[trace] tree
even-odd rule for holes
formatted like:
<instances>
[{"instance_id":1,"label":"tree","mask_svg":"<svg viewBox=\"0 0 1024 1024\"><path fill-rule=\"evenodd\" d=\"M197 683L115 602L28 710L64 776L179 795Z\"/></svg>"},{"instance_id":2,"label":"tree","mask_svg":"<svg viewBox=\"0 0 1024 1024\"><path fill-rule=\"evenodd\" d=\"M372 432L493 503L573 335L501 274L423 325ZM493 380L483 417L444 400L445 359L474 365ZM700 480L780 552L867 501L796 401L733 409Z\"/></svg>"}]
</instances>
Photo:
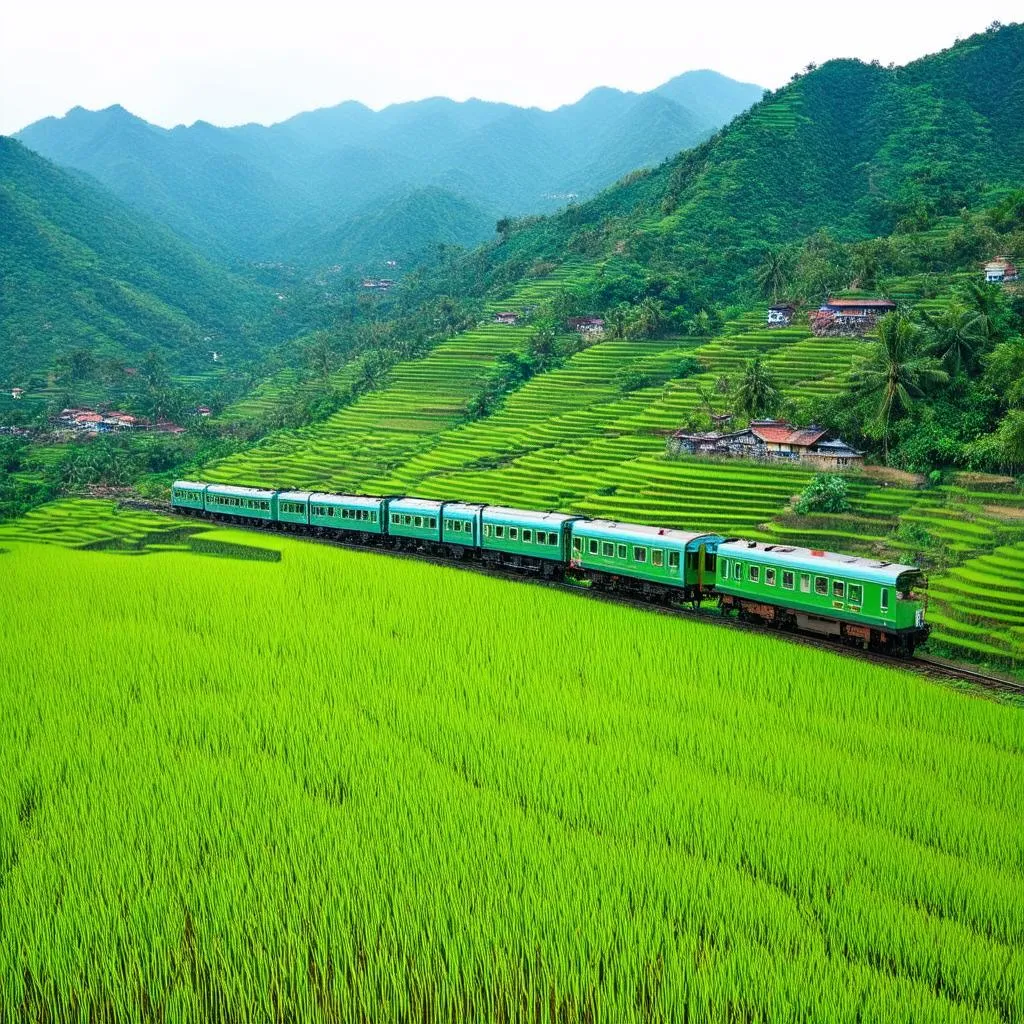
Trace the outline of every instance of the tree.
<instances>
[{"instance_id":1,"label":"tree","mask_svg":"<svg viewBox=\"0 0 1024 1024\"><path fill-rule=\"evenodd\" d=\"M736 391L736 408L751 418L771 415L781 402L781 395L772 373L758 356L746 364L742 377Z\"/></svg>"},{"instance_id":2,"label":"tree","mask_svg":"<svg viewBox=\"0 0 1024 1024\"><path fill-rule=\"evenodd\" d=\"M964 370L970 371L976 364L980 348L985 342L978 319L963 303L953 302L938 314L926 314L928 329L931 335L930 349L941 361L952 377Z\"/></svg>"},{"instance_id":3,"label":"tree","mask_svg":"<svg viewBox=\"0 0 1024 1024\"><path fill-rule=\"evenodd\" d=\"M803 515L815 512L838 514L849 511L851 507L848 498L847 480L837 473L818 473L801 495L795 506L796 514Z\"/></svg>"},{"instance_id":4,"label":"tree","mask_svg":"<svg viewBox=\"0 0 1024 1024\"><path fill-rule=\"evenodd\" d=\"M656 335L662 319L662 305L660 301L648 296L643 299L635 309L632 318L632 333L644 337L650 338Z\"/></svg>"},{"instance_id":5,"label":"tree","mask_svg":"<svg viewBox=\"0 0 1024 1024\"><path fill-rule=\"evenodd\" d=\"M999 450L1002 463L1006 468L1015 471L1024 468L1024 410L1011 410L1004 419L998 431Z\"/></svg>"},{"instance_id":6,"label":"tree","mask_svg":"<svg viewBox=\"0 0 1024 1024\"><path fill-rule=\"evenodd\" d=\"M893 423L908 413L915 399L922 396L928 387L948 382L948 376L937 361L923 350L921 330L904 315L892 313L880 319L878 326L879 340L865 363L855 371L851 378L855 389L862 397L876 401L875 422L882 438L884 460L888 462L889 444Z\"/></svg>"},{"instance_id":7,"label":"tree","mask_svg":"<svg viewBox=\"0 0 1024 1024\"><path fill-rule=\"evenodd\" d=\"M971 281L966 290L966 302L970 315L971 329L986 343L993 344L1005 338L1010 315L1005 298L999 285Z\"/></svg>"},{"instance_id":8,"label":"tree","mask_svg":"<svg viewBox=\"0 0 1024 1024\"><path fill-rule=\"evenodd\" d=\"M766 247L759 264L755 270L755 279L762 295L775 304L789 287L792 275L792 259L790 253L785 250Z\"/></svg>"},{"instance_id":9,"label":"tree","mask_svg":"<svg viewBox=\"0 0 1024 1024\"><path fill-rule=\"evenodd\" d=\"M333 372L337 365L338 355L331 337L324 331L318 331L306 346L304 352L305 359L311 370L320 378L327 378Z\"/></svg>"}]
</instances>

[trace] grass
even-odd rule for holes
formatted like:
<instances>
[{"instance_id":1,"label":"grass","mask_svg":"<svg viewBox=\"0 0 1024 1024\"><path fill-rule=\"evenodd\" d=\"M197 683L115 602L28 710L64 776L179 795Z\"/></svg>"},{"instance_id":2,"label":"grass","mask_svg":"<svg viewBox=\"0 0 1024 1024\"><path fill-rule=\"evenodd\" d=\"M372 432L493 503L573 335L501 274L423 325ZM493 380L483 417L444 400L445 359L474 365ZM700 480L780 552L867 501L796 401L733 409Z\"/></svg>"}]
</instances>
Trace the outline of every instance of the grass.
<instances>
[{"instance_id":1,"label":"grass","mask_svg":"<svg viewBox=\"0 0 1024 1024\"><path fill-rule=\"evenodd\" d=\"M74 520L80 538L138 539L143 525L99 502L46 510L1 535L0 647L8 667L0 681L0 1020L319 1021L847 1020L1008 1021L1024 1006L1024 870L1019 841L1024 720L1017 709L864 663L564 593L399 559L214 528L205 538L279 557L206 561L186 552L158 550L137 557L30 542L54 539L48 516Z\"/></svg>"}]
</instances>

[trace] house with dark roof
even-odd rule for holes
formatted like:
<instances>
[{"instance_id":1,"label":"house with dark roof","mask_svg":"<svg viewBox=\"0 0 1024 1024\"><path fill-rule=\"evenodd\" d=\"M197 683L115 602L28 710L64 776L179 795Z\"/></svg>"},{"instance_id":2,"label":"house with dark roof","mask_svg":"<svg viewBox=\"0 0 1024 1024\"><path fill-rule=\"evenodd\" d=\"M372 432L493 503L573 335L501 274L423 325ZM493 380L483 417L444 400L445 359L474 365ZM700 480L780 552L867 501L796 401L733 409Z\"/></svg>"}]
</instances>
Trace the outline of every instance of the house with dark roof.
<instances>
[{"instance_id":1,"label":"house with dark roof","mask_svg":"<svg viewBox=\"0 0 1024 1024\"><path fill-rule=\"evenodd\" d=\"M567 320L567 328L581 334L587 334L598 335L603 334L605 323L602 318L591 316L573 317Z\"/></svg>"},{"instance_id":2,"label":"house with dark roof","mask_svg":"<svg viewBox=\"0 0 1024 1024\"><path fill-rule=\"evenodd\" d=\"M766 323L768 327L779 327L791 325L796 312L796 306L787 302L770 306L767 313Z\"/></svg>"},{"instance_id":3,"label":"house with dark roof","mask_svg":"<svg viewBox=\"0 0 1024 1024\"><path fill-rule=\"evenodd\" d=\"M726 433L710 432L697 433L678 431L669 438L668 448L669 454L734 457L762 460L793 461L827 470L846 469L863 464L863 454L840 439L830 439L827 429L818 426L796 427L784 420L752 420L746 428Z\"/></svg>"},{"instance_id":4,"label":"house with dark roof","mask_svg":"<svg viewBox=\"0 0 1024 1024\"><path fill-rule=\"evenodd\" d=\"M494 314L494 322L499 324L508 325L517 325L519 317L517 313L510 311L506 311L504 312L498 312Z\"/></svg>"}]
</instances>

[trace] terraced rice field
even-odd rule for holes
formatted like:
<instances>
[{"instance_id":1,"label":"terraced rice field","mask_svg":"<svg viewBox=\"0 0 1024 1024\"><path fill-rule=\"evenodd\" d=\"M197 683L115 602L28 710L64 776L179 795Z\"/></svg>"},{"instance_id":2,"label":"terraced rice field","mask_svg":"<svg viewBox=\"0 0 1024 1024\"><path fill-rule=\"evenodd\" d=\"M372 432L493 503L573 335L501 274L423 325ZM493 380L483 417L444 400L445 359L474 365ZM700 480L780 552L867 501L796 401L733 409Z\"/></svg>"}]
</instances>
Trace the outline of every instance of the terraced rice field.
<instances>
[{"instance_id":1,"label":"terraced rice field","mask_svg":"<svg viewBox=\"0 0 1024 1024\"><path fill-rule=\"evenodd\" d=\"M1024 1005L1024 880L1018 832L1024 811L1024 719L1020 710L869 664L574 595L406 560L223 529L208 534L222 543L272 552L276 558L211 561L164 549L138 557L28 542L53 536L48 516L72 521L81 538L131 536L152 525L88 502L42 512L1 543L0 644L8 670L0 679L0 1021L419 1021L650 1022L901 1020L1004 1024Z\"/></svg>"}]
</instances>

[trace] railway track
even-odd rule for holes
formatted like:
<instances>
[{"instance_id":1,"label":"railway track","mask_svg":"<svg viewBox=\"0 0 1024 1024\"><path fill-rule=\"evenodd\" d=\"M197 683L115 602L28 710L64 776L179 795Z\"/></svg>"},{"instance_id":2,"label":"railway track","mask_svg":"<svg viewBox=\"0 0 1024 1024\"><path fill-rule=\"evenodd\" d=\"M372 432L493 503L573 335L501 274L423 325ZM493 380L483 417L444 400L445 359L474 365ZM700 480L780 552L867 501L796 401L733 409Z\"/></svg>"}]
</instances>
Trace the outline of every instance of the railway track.
<instances>
[{"instance_id":1,"label":"railway track","mask_svg":"<svg viewBox=\"0 0 1024 1024\"><path fill-rule=\"evenodd\" d=\"M199 519L195 521L233 529L276 536L293 537L347 550L359 550L473 572L493 578L557 589L619 605L700 622L715 626L768 636L780 641L813 648L854 660L912 672L937 680L966 683L975 689L1024 699L1024 681L984 672L973 667L938 657L919 654L907 659L850 647L825 638L743 621L722 615L716 610L668 605L628 595L602 590L563 579L549 579L527 572L518 572L473 561L459 561L424 552L412 552L347 542L342 540L276 530L253 523L232 523L215 520ZM193 518L179 515L170 505L138 499L122 499L117 506L155 512L191 522Z\"/></svg>"}]
</instances>

